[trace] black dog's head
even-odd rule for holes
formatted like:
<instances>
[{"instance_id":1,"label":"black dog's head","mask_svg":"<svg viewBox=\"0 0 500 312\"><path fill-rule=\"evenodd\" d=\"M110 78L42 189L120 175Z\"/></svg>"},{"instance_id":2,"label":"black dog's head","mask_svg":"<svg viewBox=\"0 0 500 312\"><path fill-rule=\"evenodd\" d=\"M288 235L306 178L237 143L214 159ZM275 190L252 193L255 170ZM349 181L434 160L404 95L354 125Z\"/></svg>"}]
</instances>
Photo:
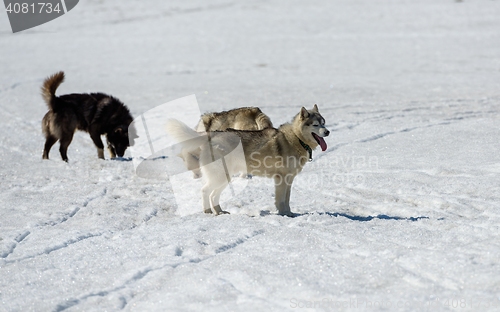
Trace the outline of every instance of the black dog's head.
<instances>
[{"instance_id":1,"label":"black dog's head","mask_svg":"<svg viewBox=\"0 0 500 312\"><path fill-rule=\"evenodd\" d=\"M117 157L123 157L124 153L128 146L130 146L129 139L129 134L127 126L117 126L114 130L107 134L107 139L109 148L113 150Z\"/></svg>"}]
</instances>

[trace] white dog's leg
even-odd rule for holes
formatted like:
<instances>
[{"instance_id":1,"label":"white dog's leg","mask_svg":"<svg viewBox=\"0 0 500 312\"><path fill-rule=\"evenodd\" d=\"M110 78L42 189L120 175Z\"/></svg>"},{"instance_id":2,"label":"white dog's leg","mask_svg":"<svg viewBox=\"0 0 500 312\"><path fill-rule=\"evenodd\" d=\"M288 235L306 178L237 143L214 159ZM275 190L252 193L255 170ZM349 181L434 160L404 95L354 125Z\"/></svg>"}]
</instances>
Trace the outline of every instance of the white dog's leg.
<instances>
[{"instance_id":1,"label":"white dog's leg","mask_svg":"<svg viewBox=\"0 0 500 312\"><path fill-rule=\"evenodd\" d=\"M98 153L98 158L103 159L104 159L104 152L103 148L99 148L97 149Z\"/></svg>"}]
</instances>

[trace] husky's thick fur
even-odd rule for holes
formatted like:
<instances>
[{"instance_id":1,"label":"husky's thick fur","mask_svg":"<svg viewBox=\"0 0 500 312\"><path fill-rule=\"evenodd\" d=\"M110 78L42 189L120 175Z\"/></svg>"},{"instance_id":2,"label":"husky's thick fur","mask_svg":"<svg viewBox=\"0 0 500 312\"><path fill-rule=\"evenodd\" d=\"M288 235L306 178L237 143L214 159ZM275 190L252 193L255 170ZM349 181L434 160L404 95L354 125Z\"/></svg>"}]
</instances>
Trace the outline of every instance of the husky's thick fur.
<instances>
[{"instance_id":1,"label":"husky's thick fur","mask_svg":"<svg viewBox=\"0 0 500 312\"><path fill-rule=\"evenodd\" d=\"M274 127L269 117L262 112L258 107L244 107L221 112L207 113L201 116L200 120L195 128L197 132L201 133L213 131L224 131L230 128L237 130L260 130ZM199 161L201 149L189 150L184 148L179 156L182 158L187 169L193 172L193 177L196 179L201 177L200 165Z\"/></svg>"},{"instance_id":2,"label":"husky's thick fur","mask_svg":"<svg viewBox=\"0 0 500 312\"><path fill-rule=\"evenodd\" d=\"M267 128L274 126L273 125L269 117L262 112L259 107L244 107L221 112L207 113L201 116L201 118L196 128L196 132L223 131L229 128L239 130L261 130Z\"/></svg>"},{"instance_id":3,"label":"husky's thick fur","mask_svg":"<svg viewBox=\"0 0 500 312\"><path fill-rule=\"evenodd\" d=\"M200 162L204 183L202 188L203 208L205 213L224 213L219 204L219 199L222 192L228 184L228 181L233 174L240 172L247 172L253 175L273 178L275 183L275 205L280 215L293 216L289 204L291 188L295 176L300 172L307 161L311 159L312 151L319 145L324 152L327 146L323 138L329 135L329 131L325 126L325 121L319 112L318 108L315 104L312 110L301 109L292 122L281 125L278 129L270 127L262 130L242 131L230 129L226 131L208 132L208 136L200 134L181 122L173 119L169 120L166 127L168 134L181 143L186 149L191 150L201 147ZM237 159L231 151L241 142L246 159Z\"/></svg>"},{"instance_id":4,"label":"husky's thick fur","mask_svg":"<svg viewBox=\"0 0 500 312\"><path fill-rule=\"evenodd\" d=\"M77 129L88 132L97 148L98 152L98 157L104 159L104 146L100 135L106 135L108 148L112 158L117 156L122 157L129 144L129 126L133 119L127 107L116 98L102 93L80 94L71 94L59 96L55 95L56 90L64 80L64 72L58 72L45 80L41 89L43 98L49 109L42 121L42 130L46 139L43 154L43 159L48 159L51 147L59 140L60 144L60 155L64 161L68 161L67 152L68 147L72 140L74 133ZM131 134L133 140L136 134Z\"/></svg>"}]
</instances>

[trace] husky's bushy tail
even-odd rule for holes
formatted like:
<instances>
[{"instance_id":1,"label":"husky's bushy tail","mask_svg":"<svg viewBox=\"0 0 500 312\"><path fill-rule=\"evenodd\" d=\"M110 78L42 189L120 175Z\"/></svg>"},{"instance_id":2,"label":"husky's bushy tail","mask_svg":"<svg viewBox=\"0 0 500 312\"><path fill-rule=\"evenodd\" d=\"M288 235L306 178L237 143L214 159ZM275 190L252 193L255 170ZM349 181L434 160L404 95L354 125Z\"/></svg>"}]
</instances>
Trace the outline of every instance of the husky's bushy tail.
<instances>
[{"instance_id":1,"label":"husky's bushy tail","mask_svg":"<svg viewBox=\"0 0 500 312\"><path fill-rule=\"evenodd\" d=\"M165 131L166 129L168 135L170 136L183 146L182 147L189 151L192 151L198 148L204 144L208 142L208 136L204 133L199 133L192 129L181 121L174 119L168 119L165 126Z\"/></svg>"},{"instance_id":2,"label":"husky's bushy tail","mask_svg":"<svg viewBox=\"0 0 500 312\"><path fill-rule=\"evenodd\" d=\"M46 78L41 88L42 96L50 110L54 110L55 108L55 104L54 100L56 96L55 97L55 93L60 84L64 81L65 76L63 71L60 71Z\"/></svg>"},{"instance_id":3,"label":"husky's bushy tail","mask_svg":"<svg viewBox=\"0 0 500 312\"><path fill-rule=\"evenodd\" d=\"M257 109L255 119L256 123L258 126L258 130L260 130L273 127L273 125L269 117L262 112L258 107Z\"/></svg>"}]
</instances>

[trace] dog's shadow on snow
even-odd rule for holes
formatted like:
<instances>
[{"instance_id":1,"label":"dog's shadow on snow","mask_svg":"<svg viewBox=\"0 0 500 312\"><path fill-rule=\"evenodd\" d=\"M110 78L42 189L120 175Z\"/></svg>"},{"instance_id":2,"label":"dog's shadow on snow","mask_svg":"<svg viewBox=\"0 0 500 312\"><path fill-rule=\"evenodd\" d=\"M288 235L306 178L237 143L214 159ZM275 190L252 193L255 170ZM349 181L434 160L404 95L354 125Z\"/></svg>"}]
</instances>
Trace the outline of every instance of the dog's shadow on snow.
<instances>
[{"instance_id":1,"label":"dog's shadow on snow","mask_svg":"<svg viewBox=\"0 0 500 312\"><path fill-rule=\"evenodd\" d=\"M334 212L336 213L328 212L317 212L311 214L326 215L334 217L344 217L353 221L366 222L371 221L375 219L385 220L406 221L410 221L414 222L419 220L422 219L429 219L429 217L424 216L412 217L408 217L390 216L382 214L381 214L374 216L359 216L349 215L344 213L340 213ZM303 215L307 215L311 213L306 213Z\"/></svg>"},{"instance_id":2,"label":"dog's shadow on snow","mask_svg":"<svg viewBox=\"0 0 500 312\"><path fill-rule=\"evenodd\" d=\"M294 213L292 218L306 216L320 215L324 215L332 217L343 217L353 221L364 222L371 221L377 219L384 220L407 221L414 222L423 219L428 219L430 218L425 216L413 217L406 217L392 216L381 214L374 216L358 216L335 212L310 212L306 213ZM264 210L260 212L260 216L272 215L271 211Z\"/></svg>"},{"instance_id":3,"label":"dog's shadow on snow","mask_svg":"<svg viewBox=\"0 0 500 312\"><path fill-rule=\"evenodd\" d=\"M131 157L116 157L114 158L110 158L110 160L115 161L123 162L127 162L132 161L133 158Z\"/></svg>"},{"instance_id":4,"label":"dog's shadow on snow","mask_svg":"<svg viewBox=\"0 0 500 312\"><path fill-rule=\"evenodd\" d=\"M116 158L111 158L109 159L113 161L128 162L133 160L133 157L114 157ZM159 155L161 156L151 157L142 160L152 161L166 159L169 157L164 155L163 155Z\"/></svg>"}]
</instances>

